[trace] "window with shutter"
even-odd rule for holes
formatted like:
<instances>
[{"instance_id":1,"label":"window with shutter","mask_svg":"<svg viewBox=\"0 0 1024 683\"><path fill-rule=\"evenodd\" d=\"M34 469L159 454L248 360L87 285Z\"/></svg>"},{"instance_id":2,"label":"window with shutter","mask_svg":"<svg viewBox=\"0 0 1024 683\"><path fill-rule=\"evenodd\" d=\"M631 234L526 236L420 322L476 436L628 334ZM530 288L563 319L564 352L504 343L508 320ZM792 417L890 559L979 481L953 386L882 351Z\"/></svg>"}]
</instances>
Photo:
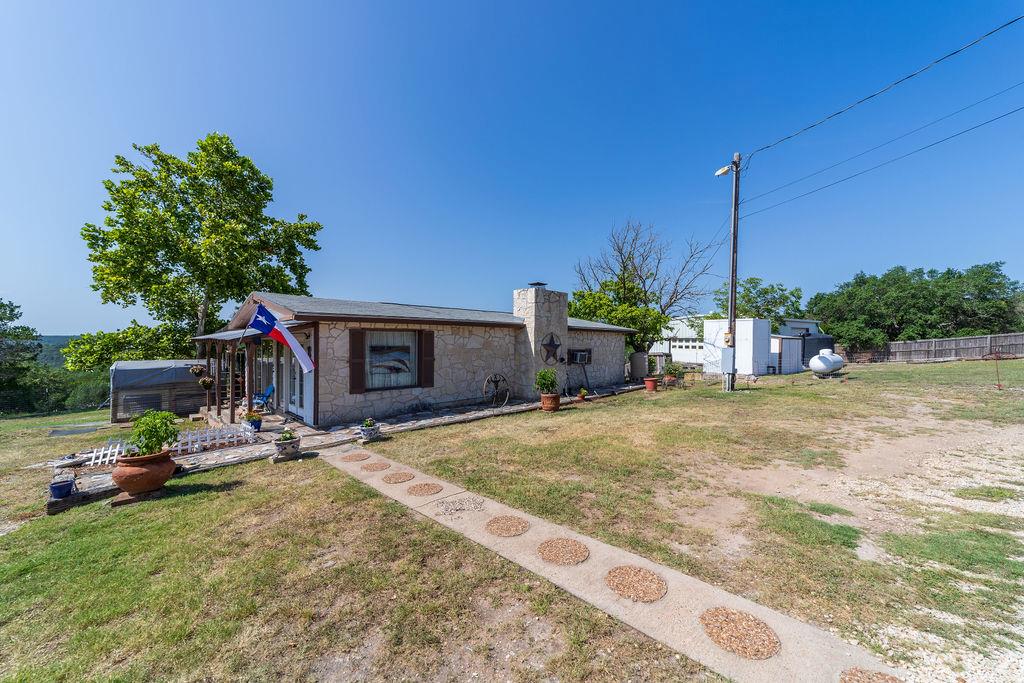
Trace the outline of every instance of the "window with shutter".
<instances>
[{"instance_id":1,"label":"window with shutter","mask_svg":"<svg viewBox=\"0 0 1024 683\"><path fill-rule=\"evenodd\" d=\"M419 349L417 332L402 330L371 330L366 332L366 352L365 356L366 376L366 389L371 390L412 387L418 384L419 365L418 361Z\"/></svg>"}]
</instances>

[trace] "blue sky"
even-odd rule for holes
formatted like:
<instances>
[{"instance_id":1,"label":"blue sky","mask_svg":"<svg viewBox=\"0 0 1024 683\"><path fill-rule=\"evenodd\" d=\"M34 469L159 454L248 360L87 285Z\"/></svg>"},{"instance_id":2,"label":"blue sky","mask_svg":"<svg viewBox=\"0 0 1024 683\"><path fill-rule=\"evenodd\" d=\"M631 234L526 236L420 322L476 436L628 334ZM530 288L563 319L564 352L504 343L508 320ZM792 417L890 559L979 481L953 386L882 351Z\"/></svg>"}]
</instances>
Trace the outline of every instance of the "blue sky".
<instances>
[{"instance_id":1,"label":"blue sky","mask_svg":"<svg viewBox=\"0 0 1024 683\"><path fill-rule=\"evenodd\" d=\"M678 242L714 235L728 212L729 181L711 175L737 151L748 151L821 117L1020 13L1016 2L792 3L528 3L452 2L272 3L8 3L0 30L2 152L0 156L0 233L8 250L0 276L0 296L22 304L25 322L51 334L118 328L145 311L102 305L93 290L80 225L102 220L103 189L114 155L151 141L182 155L209 131L223 131L275 181L274 215L293 217L299 210L324 223L321 251L309 256L314 295L508 310L512 289L537 278L571 291L574 261L599 250L610 229L630 219L650 224ZM1009 274L1023 280L1020 196L1024 180L1024 112L872 174L751 218L742 226L740 271L817 293L861 271L877 272L896 264L939 268L1005 259ZM1024 21L848 115L756 158L743 185L747 197L841 159L1024 80ZM1024 86L889 147L770 198L783 199L1024 104ZM727 273L724 252L715 272Z\"/></svg>"}]
</instances>

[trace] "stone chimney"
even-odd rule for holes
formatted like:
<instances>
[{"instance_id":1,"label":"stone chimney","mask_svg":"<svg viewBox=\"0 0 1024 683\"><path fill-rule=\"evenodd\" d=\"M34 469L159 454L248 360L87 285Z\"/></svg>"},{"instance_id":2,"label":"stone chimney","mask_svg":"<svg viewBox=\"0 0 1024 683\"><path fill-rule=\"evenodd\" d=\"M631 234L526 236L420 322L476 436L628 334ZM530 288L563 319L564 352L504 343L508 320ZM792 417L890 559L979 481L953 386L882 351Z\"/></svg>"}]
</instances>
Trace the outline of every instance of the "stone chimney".
<instances>
[{"instance_id":1,"label":"stone chimney","mask_svg":"<svg viewBox=\"0 0 1024 683\"><path fill-rule=\"evenodd\" d=\"M550 368L556 371L560 388L566 380L566 366L563 361L566 355L568 339L567 317L568 293L546 289L545 283L534 282L529 287L513 290L513 315L525 319L525 329L519 332L516 348L516 377L514 381L516 395L525 398L538 397L534 387L535 375L540 369Z\"/></svg>"}]
</instances>

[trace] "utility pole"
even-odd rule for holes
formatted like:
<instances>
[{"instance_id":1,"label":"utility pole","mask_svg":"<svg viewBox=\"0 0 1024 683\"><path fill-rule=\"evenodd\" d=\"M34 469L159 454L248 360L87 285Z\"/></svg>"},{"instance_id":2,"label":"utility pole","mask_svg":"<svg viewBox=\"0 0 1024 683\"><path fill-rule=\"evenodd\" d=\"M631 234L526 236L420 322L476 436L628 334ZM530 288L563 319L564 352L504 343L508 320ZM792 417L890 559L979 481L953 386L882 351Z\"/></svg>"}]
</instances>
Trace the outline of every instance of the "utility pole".
<instances>
[{"instance_id":1,"label":"utility pole","mask_svg":"<svg viewBox=\"0 0 1024 683\"><path fill-rule=\"evenodd\" d=\"M739 218L739 202L741 163L741 154L736 152L730 165L716 171L716 176L724 175L731 172L733 176L733 186L730 247L731 263L728 308L728 325L722 357L723 390L729 392L734 391L736 375L735 350L736 324L737 268Z\"/></svg>"}]
</instances>

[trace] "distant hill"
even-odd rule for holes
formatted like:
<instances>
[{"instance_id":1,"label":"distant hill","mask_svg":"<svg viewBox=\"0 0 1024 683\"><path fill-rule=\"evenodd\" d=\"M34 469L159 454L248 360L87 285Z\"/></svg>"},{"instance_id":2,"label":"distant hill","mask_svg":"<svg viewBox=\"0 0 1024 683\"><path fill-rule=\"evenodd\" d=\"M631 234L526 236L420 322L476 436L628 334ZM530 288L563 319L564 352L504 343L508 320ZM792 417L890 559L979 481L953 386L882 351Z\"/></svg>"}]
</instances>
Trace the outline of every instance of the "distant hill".
<instances>
[{"instance_id":1,"label":"distant hill","mask_svg":"<svg viewBox=\"0 0 1024 683\"><path fill-rule=\"evenodd\" d=\"M64 358L60 351L70 340L75 339L78 335L42 335L38 338L43 348L38 357L38 361L44 364L56 367L64 366Z\"/></svg>"}]
</instances>

